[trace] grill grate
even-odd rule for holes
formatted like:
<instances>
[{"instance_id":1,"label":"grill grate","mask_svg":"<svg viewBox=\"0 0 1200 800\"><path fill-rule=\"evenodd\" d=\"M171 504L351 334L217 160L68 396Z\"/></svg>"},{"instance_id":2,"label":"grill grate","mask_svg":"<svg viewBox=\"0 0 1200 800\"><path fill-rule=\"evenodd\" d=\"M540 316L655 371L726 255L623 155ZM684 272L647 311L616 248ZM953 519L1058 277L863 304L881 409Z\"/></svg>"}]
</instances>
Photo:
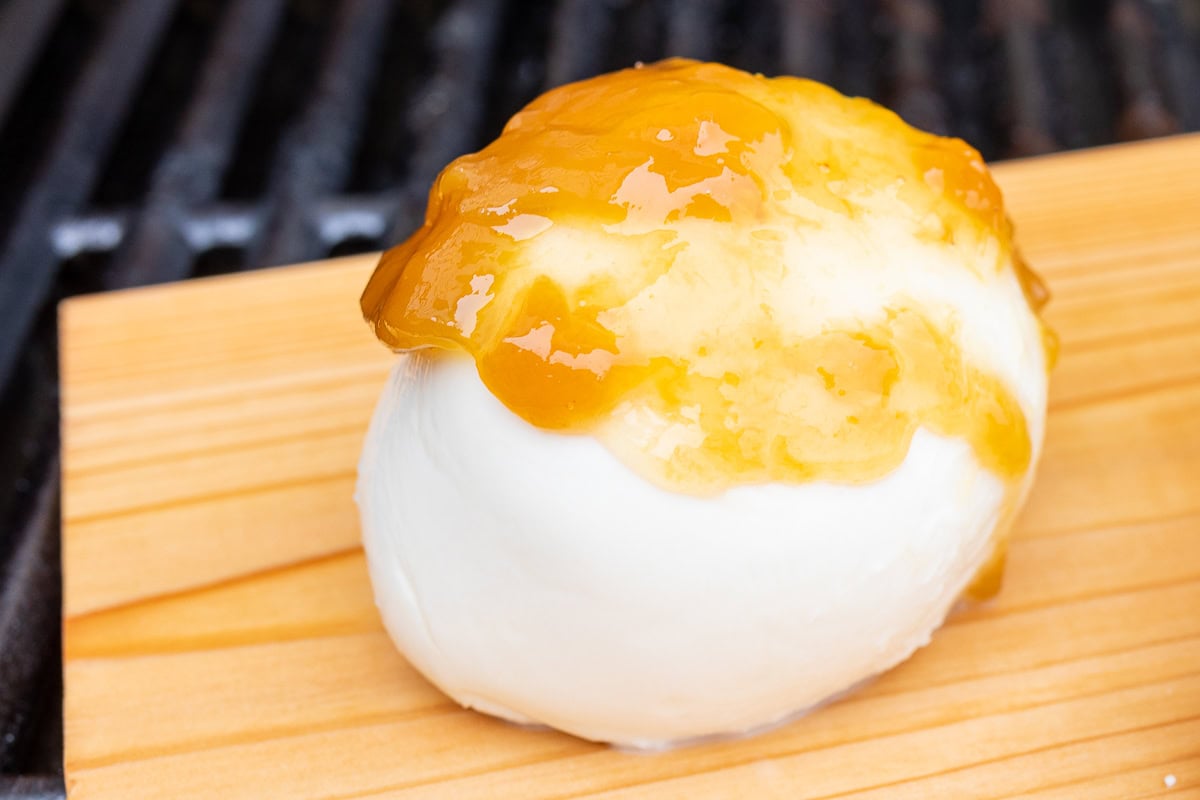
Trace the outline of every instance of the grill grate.
<instances>
[{"instance_id":1,"label":"grill grate","mask_svg":"<svg viewBox=\"0 0 1200 800\"><path fill-rule=\"evenodd\" d=\"M494 136L508 116L545 87L668 54L717 59L751 70L807 75L889 104L920 127L965 137L992 159L1200 129L1200 0L842 0L302 0L10 0L0 7L0 338L0 797L61 797L61 687L58 681L57 444L54 303L68 295L371 250L400 239L419 223L428 182L448 160Z\"/></svg>"}]
</instances>

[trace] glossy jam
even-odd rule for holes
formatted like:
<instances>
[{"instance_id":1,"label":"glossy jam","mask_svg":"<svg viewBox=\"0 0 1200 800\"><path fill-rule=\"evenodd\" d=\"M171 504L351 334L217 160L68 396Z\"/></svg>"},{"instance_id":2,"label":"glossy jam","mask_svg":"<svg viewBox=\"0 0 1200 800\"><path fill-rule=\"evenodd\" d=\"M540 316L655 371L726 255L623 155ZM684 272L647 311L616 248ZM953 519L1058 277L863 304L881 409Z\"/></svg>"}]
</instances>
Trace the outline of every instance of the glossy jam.
<instances>
[{"instance_id":1,"label":"glossy jam","mask_svg":"<svg viewBox=\"0 0 1200 800\"><path fill-rule=\"evenodd\" d=\"M910 237L955 254L954 261L983 281L1013 269L1030 304L1044 301L1044 288L1011 252L1010 231L998 192L978 154L962 141L923 134L869 101L849 99L817 83L791 78L766 79L716 65L675 60L597 78L549 92L514 117L496 142L447 166L431 190L425 224L409 240L385 254L362 298L363 311L381 340L396 349L436 348L464 351L475 359L481 378L498 399L536 427L593 434L644 477L675 490L702 494L745 483L823 479L852 483L880 477L902 462L916 427L964 438L987 468L1009 480L1025 473L1032 447L1022 411L1007 388L963 357L952 315L897 301L872 316L807 320L775 303L797 294L786 255L789 241L833 227L849 229L872 214L896 219Z\"/></svg>"}]
</instances>

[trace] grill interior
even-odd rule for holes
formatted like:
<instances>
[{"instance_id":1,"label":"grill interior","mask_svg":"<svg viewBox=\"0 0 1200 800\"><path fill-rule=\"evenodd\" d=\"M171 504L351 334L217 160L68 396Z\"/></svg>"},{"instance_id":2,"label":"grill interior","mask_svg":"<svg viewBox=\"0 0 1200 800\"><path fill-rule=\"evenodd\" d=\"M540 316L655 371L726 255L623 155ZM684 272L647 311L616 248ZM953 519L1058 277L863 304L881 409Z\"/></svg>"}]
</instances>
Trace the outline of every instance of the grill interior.
<instances>
[{"instance_id":1,"label":"grill interior","mask_svg":"<svg viewBox=\"0 0 1200 800\"><path fill-rule=\"evenodd\" d=\"M992 160L1200 129L1200 0L744 0L25 0L0 4L0 340L0 797L62 797L59 643L57 375L54 307L65 296L374 250L403 238L419 221L428 184L444 163L496 136L507 117L544 88L634 63L675 55L718 60L766 74L802 74L886 103L919 127L965 137Z\"/></svg>"}]
</instances>

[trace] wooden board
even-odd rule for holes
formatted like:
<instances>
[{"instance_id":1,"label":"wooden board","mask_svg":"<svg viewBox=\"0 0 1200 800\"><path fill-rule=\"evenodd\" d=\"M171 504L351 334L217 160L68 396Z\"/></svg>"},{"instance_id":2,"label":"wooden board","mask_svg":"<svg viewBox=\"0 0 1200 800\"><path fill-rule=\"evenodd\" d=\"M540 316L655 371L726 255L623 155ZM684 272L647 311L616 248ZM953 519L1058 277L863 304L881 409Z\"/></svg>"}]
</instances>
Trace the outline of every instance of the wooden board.
<instances>
[{"instance_id":1,"label":"wooden board","mask_svg":"<svg viewBox=\"0 0 1200 800\"><path fill-rule=\"evenodd\" d=\"M355 302L374 259L354 259L73 300L61 308L64 450L66 765L71 798L374 798L745 797L766 798L1071 798L1200 797L1200 136L1005 164L997 169L1029 260L1047 277L1055 296L1048 315L1063 343L1041 476L1012 545L1007 586L995 603L955 618L925 651L851 698L759 738L650 756L624 754L555 733L521 730L458 708L423 681L392 649L373 610L351 494L361 437L390 360L359 319Z\"/></svg>"}]
</instances>

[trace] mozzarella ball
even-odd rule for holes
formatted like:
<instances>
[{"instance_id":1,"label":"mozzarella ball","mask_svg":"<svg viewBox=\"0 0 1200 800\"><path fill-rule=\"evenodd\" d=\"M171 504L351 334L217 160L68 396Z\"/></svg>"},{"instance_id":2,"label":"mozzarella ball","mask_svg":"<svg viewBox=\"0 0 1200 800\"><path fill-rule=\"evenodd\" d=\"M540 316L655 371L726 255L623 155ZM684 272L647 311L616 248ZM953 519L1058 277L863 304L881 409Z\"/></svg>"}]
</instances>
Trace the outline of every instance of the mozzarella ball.
<instances>
[{"instance_id":1,"label":"mozzarella ball","mask_svg":"<svg viewBox=\"0 0 1200 800\"><path fill-rule=\"evenodd\" d=\"M997 188L969 145L915 131L888 111L805 80L762 78L715 65L674 60L556 89L516 115L497 142L450 165L435 182L424 227L385 256L363 296L363 310L381 340L401 353L373 417L360 464L358 497L372 582L387 630L416 668L462 705L518 722L544 724L593 740L646 749L756 730L821 703L912 655L963 596L985 597L997 589L1009 527L1028 490L1041 447L1053 339L1036 314L1045 294L1015 249Z\"/></svg>"}]
</instances>

